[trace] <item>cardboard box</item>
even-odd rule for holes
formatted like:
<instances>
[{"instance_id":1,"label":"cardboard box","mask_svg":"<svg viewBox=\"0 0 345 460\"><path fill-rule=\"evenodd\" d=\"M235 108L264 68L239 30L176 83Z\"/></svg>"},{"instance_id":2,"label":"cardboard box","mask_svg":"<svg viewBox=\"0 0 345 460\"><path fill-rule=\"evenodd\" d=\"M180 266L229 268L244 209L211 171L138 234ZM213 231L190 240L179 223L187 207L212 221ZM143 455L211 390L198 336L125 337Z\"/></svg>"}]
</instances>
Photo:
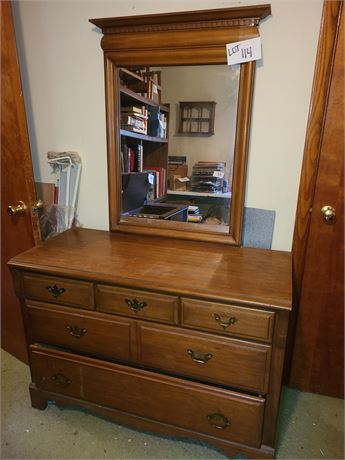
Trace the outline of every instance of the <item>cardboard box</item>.
<instances>
[{"instance_id":1,"label":"cardboard box","mask_svg":"<svg viewBox=\"0 0 345 460\"><path fill-rule=\"evenodd\" d=\"M169 178L169 186L171 190L176 191L187 191L188 189L188 185L190 181L182 181L178 180L182 178L182 176L178 175L171 175Z\"/></svg>"},{"instance_id":2,"label":"cardboard box","mask_svg":"<svg viewBox=\"0 0 345 460\"><path fill-rule=\"evenodd\" d=\"M186 186L183 182L177 181L175 180L178 178L186 177L188 173L188 165L186 164L177 165L173 164L169 164L171 165L168 165L168 186L170 190L183 190L183 191L187 190Z\"/></svg>"},{"instance_id":3,"label":"cardboard box","mask_svg":"<svg viewBox=\"0 0 345 460\"><path fill-rule=\"evenodd\" d=\"M186 177L188 174L188 165L186 164L177 165L173 164L168 164L168 176L173 175L179 176L182 177Z\"/></svg>"}]
</instances>

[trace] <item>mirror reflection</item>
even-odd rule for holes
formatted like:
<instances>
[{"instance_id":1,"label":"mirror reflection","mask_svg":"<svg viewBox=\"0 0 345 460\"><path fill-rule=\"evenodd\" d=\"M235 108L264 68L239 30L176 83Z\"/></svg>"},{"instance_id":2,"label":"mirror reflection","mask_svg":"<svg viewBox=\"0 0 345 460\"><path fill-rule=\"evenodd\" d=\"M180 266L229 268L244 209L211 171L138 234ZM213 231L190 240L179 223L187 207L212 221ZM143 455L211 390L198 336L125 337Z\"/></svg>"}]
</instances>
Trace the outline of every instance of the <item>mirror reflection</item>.
<instances>
[{"instance_id":1,"label":"mirror reflection","mask_svg":"<svg viewBox=\"0 0 345 460\"><path fill-rule=\"evenodd\" d=\"M237 103L240 70L223 65L199 66L135 67L119 68L120 92L120 136L121 202L123 218L159 219L160 221L175 222L182 226L193 226L193 229L229 233L232 175L236 127Z\"/></svg>"}]
</instances>

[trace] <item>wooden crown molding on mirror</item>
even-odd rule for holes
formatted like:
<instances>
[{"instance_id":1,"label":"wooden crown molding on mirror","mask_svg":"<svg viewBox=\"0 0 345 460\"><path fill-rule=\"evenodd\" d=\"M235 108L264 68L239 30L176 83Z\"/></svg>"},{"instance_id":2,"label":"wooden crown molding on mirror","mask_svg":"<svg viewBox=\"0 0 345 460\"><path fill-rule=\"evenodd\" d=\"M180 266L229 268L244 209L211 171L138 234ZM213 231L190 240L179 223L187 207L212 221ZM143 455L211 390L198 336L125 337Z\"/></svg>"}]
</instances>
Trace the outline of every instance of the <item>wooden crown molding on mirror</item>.
<instances>
[{"instance_id":1,"label":"wooden crown molding on mirror","mask_svg":"<svg viewBox=\"0 0 345 460\"><path fill-rule=\"evenodd\" d=\"M182 222L164 221L160 219L130 218L121 217L120 131L119 68L129 66L185 66L227 64L226 44L259 36L258 24L271 13L270 4L260 5L209 10L97 19L90 19L91 23L102 29L103 37L101 43L104 52L105 66L106 115L107 133L109 209L110 219L110 231L117 231L171 237L193 240L218 242L237 245L241 245L246 176L255 67L255 61L240 64L240 70L235 139L229 233L225 233L216 226L186 224Z\"/></svg>"}]
</instances>

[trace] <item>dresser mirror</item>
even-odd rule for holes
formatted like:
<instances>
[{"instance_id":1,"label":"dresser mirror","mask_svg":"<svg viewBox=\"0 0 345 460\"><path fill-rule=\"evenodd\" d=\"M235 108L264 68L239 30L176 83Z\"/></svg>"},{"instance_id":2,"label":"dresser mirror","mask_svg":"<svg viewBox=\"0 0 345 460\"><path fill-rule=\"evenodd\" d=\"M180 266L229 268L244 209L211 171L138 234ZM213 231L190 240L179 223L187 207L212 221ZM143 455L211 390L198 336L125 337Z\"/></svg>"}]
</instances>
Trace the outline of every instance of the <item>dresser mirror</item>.
<instances>
[{"instance_id":1,"label":"dresser mirror","mask_svg":"<svg viewBox=\"0 0 345 460\"><path fill-rule=\"evenodd\" d=\"M110 229L115 231L236 244L241 244L246 175L255 66L255 61L243 63L234 68L227 65L226 44L259 36L258 23L271 12L269 5L203 11L89 20L103 31L102 45L105 61Z\"/></svg>"},{"instance_id":2,"label":"dresser mirror","mask_svg":"<svg viewBox=\"0 0 345 460\"><path fill-rule=\"evenodd\" d=\"M171 223L179 229L191 227L193 231L229 233L232 176L236 128L237 102L240 70L224 65L205 66L131 67L119 69L120 89L120 131L121 219L134 218L158 220L159 224L171 228Z\"/></svg>"}]
</instances>

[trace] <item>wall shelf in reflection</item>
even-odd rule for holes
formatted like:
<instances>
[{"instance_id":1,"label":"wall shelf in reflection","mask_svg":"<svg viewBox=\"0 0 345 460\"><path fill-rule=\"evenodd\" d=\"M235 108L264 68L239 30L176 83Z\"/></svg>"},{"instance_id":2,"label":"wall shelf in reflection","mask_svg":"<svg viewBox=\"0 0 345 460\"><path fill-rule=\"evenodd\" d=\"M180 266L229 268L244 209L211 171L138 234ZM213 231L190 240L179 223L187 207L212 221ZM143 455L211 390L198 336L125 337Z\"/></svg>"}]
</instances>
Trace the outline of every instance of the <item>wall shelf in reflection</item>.
<instances>
[{"instance_id":1,"label":"wall shelf in reflection","mask_svg":"<svg viewBox=\"0 0 345 460\"><path fill-rule=\"evenodd\" d=\"M173 195L177 195L196 196L210 197L219 198L231 198L231 192L219 193L198 192L188 191L179 191L167 190L167 194Z\"/></svg>"},{"instance_id":2,"label":"wall shelf in reflection","mask_svg":"<svg viewBox=\"0 0 345 460\"><path fill-rule=\"evenodd\" d=\"M119 88L123 103L128 104L130 104L134 102L140 102L147 105L154 107L159 107L160 110L164 112L169 112L169 107L163 104L161 104L153 100L143 96L135 92L130 89L123 86L119 86L121 87Z\"/></svg>"},{"instance_id":3,"label":"wall shelf in reflection","mask_svg":"<svg viewBox=\"0 0 345 460\"><path fill-rule=\"evenodd\" d=\"M142 140L145 140L153 142L164 143L168 143L168 138L154 137L143 134L138 133L121 129L120 132L121 136L124 136Z\"/></svg>"}]
</instances>

